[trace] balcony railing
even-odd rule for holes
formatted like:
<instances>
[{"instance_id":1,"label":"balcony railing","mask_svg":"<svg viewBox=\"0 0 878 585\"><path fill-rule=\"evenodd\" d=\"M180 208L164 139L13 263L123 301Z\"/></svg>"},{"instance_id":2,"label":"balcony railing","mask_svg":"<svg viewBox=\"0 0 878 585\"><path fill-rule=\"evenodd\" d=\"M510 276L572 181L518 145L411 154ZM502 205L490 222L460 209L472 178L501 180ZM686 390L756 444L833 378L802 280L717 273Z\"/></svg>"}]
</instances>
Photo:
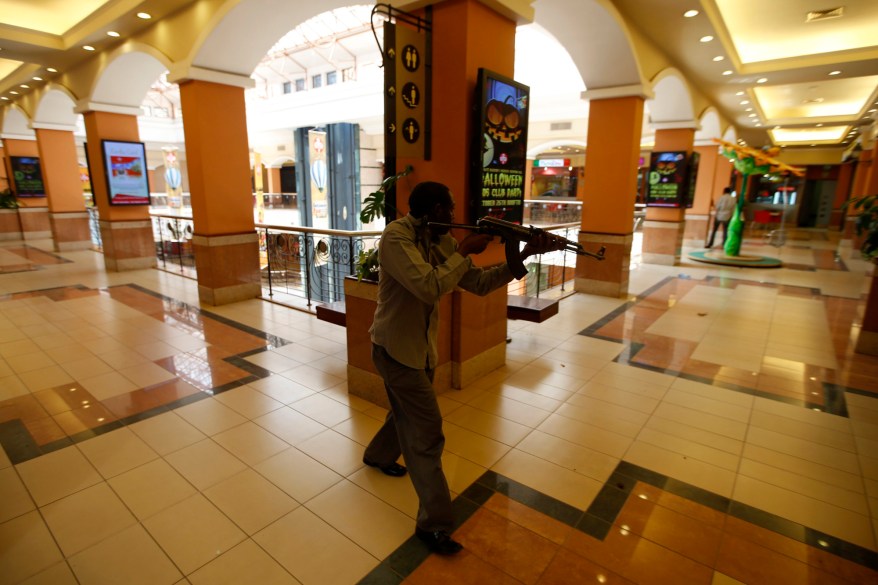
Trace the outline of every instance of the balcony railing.
<instances>
[{"instance_id":1,"label":"balcony railing","mask_svg":"<svg viewBox=\"0 0 878 585\"><path fill-rule=\"evenodd\" d=\"M317 303L329 303L344 300L344 277L355 273L359 252L366 252L377 246L381 231L348 231L262 224L257 223L256 228L259 238L259 256L262 292L263 299L313 312ZM151 213L153 235L159 269L176 273L188 278L197 278L195 258L191 240L195 228L192 219L183 215ZM524 279L510 283L509 294L524 296L539 296L547 290L557 288L563 293L573 277L576 259L575 253L559 251L527 259L528 274ZM548 231L575 241L579 230L579 223L541 226Z\"/></svg>"}]
</instances>

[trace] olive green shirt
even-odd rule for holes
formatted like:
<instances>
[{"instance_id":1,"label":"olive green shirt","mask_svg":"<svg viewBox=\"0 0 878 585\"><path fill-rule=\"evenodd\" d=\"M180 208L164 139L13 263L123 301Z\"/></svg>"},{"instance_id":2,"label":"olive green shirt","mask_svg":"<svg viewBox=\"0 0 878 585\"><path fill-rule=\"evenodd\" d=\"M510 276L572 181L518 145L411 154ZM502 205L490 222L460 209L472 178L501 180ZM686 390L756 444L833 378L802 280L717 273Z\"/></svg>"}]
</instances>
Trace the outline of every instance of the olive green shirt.
<instances>
[{"instance_id":1,"label":"olive green shirt","mask_svg":"<svg viewBox=\"0 0 878 585\"><path fill-rule=\"evenodd\" d=\"M414 218L410 214L387 225L379 242L380 277L378 287L377 306L370 332L372 342L383 347L394 360L414 369L435 368L438 360L437 340L438 336L438 309L441 296L459 287L482 296L510 282L514 277L505 263L492 268L480 268L473 265L472 260L457 253L457 241L450 235L439 236L431 241L425 218Z\"/></svg>"}]
</instances>

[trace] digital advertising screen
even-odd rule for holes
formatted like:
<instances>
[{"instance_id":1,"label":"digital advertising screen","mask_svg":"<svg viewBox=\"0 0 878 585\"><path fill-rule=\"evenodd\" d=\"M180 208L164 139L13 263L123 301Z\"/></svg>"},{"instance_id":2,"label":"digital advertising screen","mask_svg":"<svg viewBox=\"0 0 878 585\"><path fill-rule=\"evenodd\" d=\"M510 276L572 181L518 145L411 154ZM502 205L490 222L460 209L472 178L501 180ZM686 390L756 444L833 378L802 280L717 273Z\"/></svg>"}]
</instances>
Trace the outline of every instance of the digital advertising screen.
<instances>
[{"instance_id":1,"label":"digital advertising screen","mask_svg":"<svg viewBox=\"0 0 878 585\"><path fill-rule=\"evenodd\" d=\"M515 223L521 223L523 219L525 170L527 165L526 152L529 104L529 87L496 73L480 68L476 94L476 119L473 154L473 191L474 219L491 216Z\"/></svg>"},{"instance_id":2,"label":"digital advertising screen","mask_svg":"<svg viewBox=\"0 0 878 585\"><path fill-rule=\"evenodd\" d=\"M107 140L102 140L102 152L107 181L109 201L113 205L149 205L150 201L145 149L144 143L134 142Z\"/></svg>"},{"instance_id":3,"label":"digital advertising screen","mask_svg":"<svg viewBox=\"0 0 878 585\"><path fill-rule=\"evenodd\" d=\"M13 156L9 156L15 193L19 198L36 197L44 197L46 196L39 158L35 157Z\"/></svg>"},{"instance_id":4,"label":"digital advertising screen","mask_svg":"<svg viewBox=\"0 0 878 585\"><path fill-rule=\"evenodd\" d=\"M670 152L652 152L648 180L648 187L646 201L646 206L665 207L685 207L690 185L687 171L688 165L688 154L684 151L674 151Z\"/></svg>"}]
</instances>

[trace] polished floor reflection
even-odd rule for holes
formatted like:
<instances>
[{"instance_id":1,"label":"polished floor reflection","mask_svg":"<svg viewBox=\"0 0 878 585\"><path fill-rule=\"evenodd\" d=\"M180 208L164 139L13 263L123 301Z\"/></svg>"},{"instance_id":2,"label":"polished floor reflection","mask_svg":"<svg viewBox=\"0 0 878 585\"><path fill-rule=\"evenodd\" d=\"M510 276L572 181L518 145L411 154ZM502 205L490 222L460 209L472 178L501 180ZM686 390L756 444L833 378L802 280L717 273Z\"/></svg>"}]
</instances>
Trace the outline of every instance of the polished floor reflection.
<instances>
[{"instance_id":1,"label":"polished floor reflection","mask_svg":"<svg viewBox=\"0 0 878 585\"><path fill-rule=\"evenodd\" d=\"M510 321L506 366L466 388L441 395L447 442L444 464L454 496L464 553L451 559L432 557L412 536L417 502L410 483L362 466L362 448L383 420L383 409L347 394L345 330L305 313L257 300L221 307L199 306L196 282L156 270L106 274L100 255L89 251L53 253L49 242L0 244L0 584L5 583L538 583L862 583L878 581L878 359L853 352L871 269L831 232L800 230L781 248L766 246L761 238L745 240L745 249L782 258L784 267L770 270L727 268L687 261L672 267L634 264L628 300L576 294L561 300L559 314L541 324Z\"/></svg>"}]
</instances>

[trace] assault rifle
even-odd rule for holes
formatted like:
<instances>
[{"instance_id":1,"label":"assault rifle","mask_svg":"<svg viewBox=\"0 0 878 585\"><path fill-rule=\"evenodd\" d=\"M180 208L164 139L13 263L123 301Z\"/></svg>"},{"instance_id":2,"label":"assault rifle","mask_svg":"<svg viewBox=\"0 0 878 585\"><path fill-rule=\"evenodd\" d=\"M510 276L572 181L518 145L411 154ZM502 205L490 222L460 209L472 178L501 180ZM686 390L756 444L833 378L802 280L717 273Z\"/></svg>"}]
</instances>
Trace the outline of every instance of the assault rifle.
<instances>
[{"instance_id":1,"label":"assault rifle","mask_svg":"<svg viewBox=\"0 0 878 585\"><path fill-rule=\"evenodd\" d=\"M451 229L463 229L499 237L505 244L506 260L515 278L521 280L527 273L521 258L519 243L530 241L533 237L547 232L543 229L532 226L527 227L509 222L490 216L485 216L477 221L476 225L429 222L427 226L445 227ZM551 234L547 234L552 237L563 241L565 245L564 249L575 253L592 257L598 260L604 260L605 246L601 246L597 253L587 251L577 242Z\"/></svg>"}]
</instances>

